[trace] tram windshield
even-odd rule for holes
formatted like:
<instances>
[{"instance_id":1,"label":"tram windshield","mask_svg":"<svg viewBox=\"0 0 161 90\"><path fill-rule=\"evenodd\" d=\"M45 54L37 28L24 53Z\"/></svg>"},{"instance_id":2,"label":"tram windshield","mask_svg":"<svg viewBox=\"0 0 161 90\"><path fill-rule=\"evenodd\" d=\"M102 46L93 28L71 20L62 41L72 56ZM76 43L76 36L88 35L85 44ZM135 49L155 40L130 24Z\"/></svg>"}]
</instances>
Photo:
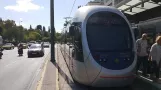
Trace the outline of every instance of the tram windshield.
<instances>
[{"instance_id":1,"label":"tram windshield","mask_svg":"<svg viewBox=\"0 0 161 90\"><path fill-rule=\"evenodd\" d=\"M124 19L120 16L116 14L108 12L99 12L94 14L88 19L86 29L87 39L90 50L105 51L120 51L131 50L133 45L132 44L132 36L130 32L130 29L128 25Z\"/></svg>"}]
</instances>

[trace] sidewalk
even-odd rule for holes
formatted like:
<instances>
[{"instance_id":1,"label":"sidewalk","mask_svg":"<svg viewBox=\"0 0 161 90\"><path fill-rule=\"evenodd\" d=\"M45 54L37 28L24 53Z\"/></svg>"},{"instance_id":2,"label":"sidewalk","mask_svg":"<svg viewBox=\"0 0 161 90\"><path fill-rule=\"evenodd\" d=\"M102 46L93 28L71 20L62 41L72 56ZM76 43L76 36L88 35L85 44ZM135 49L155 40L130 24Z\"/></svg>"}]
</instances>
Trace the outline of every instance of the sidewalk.
<instances>
[{"instance_id":1,"label":"sidewalk","mask_svg":"<svg viewBox=\"0 0 161 90\"><path fill-rule=\"evenodd\" d=\"M58 50L55 50L55 53L56 54L55 56L56 61L56 62L48 61L46 65L44 66L44 70L42 72L41 78L38 85L37 86L37 90L59 90L58 85L58 74L57 63L58 58L57 57L59 56L56 56L57 54L56 55L57 52L56 51ZM57 49L57 44L55 48Z\"/></svg>"},{"instance_id":2,"label":"sidewalk","mask_svg":"<svg viewBox=\"0 0 161 90\"><path fill-rule=\"evenodd\" d=\"M65 61L63 56L60 50L60 45L58 44L56 44L55 54L56 62L52 63L54 62L48 61L44 66L40 80L38 83L37 88L36 90L83 90L85 89L81 88L75 84L74 85L73 80L70 74Z\"/></svg>"},{"instance_id":3,"label":"sidewalk","mask_svg":"<svg viewBox=\"0 0 161 90\"><path fill-rule=\"evenodd\" d=\"M73 80L69 71L67 67L67 65L62 54L60 49L60 45L58 43L55 50L56 63L54 63L50 61L49 60L46 66L46 69L44 71L44 76L41 76L41 79L43 79L42 83L39 84L42 84L37 86L40 86L36 89L38 90L88 90L84 88L86 87L84 87L74 84ZM41 80L40 81L41 83Z\"/></svg>"},{"instance_id":4,"label":"sidewalk","mask_svg":"<svg viewBox=\"0 0 161 90\"><path fill-rule=\"evenodd\" d=\"M58 84L56 80L56 66L50 61L49 60L47 67L43 81L42 85L41 90L58 90L56 85Z\"/></svg>"}]
</instances>

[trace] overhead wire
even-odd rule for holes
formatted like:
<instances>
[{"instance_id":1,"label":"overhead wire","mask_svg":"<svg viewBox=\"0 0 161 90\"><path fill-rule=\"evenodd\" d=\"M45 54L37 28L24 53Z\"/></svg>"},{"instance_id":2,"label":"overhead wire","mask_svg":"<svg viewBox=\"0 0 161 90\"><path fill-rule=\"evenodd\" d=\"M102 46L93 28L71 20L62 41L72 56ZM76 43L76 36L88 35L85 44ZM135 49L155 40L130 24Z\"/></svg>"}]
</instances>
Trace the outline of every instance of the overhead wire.
<instances>
[{"instance_id":1,"label":"overhead wire","mask_svg":"<svg viewBox=\"0 0 161 90\"><path fill-rule=\"evenodd\" d=\"M76 0L74 0L71 10L69 16L70 17L74 7Z\"/></svg>"}]
</instances>

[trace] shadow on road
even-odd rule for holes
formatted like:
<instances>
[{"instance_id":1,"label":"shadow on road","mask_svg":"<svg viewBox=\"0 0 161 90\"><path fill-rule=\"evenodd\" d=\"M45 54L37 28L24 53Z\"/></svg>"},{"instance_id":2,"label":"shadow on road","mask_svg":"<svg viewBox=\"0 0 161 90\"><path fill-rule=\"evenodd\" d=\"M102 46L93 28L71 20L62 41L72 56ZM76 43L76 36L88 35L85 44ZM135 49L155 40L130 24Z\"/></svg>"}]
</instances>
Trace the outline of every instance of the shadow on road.
<instances>
[{"instance_id":1,"label":"shadow on road","mask_svg":"<svg viewBox=\"0 0 161 90\"><path fill-rule=\"evenodd\" d=\"M52 62L53 66L54 64L58 70L59 74L63 77L72 89L73 90L133 90L131 86L123 87L118 87L120 88L116 87L106 88L108 87L104 88L99 88L87 86L83 85L79 83L74 83L63 71L56 62ZM71 84L72 81L73 84Z\"/></svg>"},{"instance_id":2,"label":"shadow on road","mask_svg":"<svg viewBox=\"0 0 161 90\"><path fill-rule=\"evenodd\" d=\"M56 67L58 70L58 71L63 78L68 82L66 83L72 82L72 81L63 71L56 62L53 62L51 61Z\"/></svg>"},{"instance_id":3,"label":"shadow on road","mask_svg":"<svg viewBox=\"0 0 161 90\"><path fill-rule=\"evenodd\" d=\"M23 57L23 55L19 55L16 57Z\"/></svg>"},{"instance_id":4,"label":"shadow on road","mask_svg":"<svg viewBox=\"0 0 161 90\"><path fill-rule=\"evenodd\" d=\"M36 56L31 56L27 58L40 58L44 56L40 56L36 55L38 56L34 55Z\"/></svg>"}]
</instances>

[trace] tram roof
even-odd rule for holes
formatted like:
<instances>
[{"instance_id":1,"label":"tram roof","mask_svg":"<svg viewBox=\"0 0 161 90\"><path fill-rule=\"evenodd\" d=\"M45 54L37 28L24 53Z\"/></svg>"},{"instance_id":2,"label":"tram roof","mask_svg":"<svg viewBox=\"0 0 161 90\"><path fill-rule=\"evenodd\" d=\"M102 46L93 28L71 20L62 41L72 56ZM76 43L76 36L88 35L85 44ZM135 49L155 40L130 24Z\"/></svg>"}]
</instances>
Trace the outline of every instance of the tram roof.
<instances>
[{"instance_id":1,"label":"tram roof","mask_svg":"<svg viewBox=\"0 0 161 90\"><path fill-rule=\"evenodd\" d=\"M80 22L84 21L87 16L93 13L100 11L110 11L118 14L124 17L124 16L122 13L121 14L119 10L113 7L107 6L97 5L93 5L91 6L84 6L78 9L75 14L72 20L72 22Z\"/></svg>"}]
</instances>

